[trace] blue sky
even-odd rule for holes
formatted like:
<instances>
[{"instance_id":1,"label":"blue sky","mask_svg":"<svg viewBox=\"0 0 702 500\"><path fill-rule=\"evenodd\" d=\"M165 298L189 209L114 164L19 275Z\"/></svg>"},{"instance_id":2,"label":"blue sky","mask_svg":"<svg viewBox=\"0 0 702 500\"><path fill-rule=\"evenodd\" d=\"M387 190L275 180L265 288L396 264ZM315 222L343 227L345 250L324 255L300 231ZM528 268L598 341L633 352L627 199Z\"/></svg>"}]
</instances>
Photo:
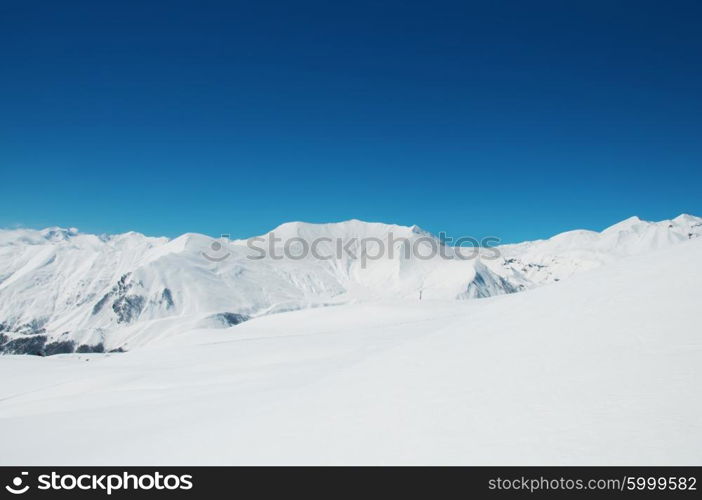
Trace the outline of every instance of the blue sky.
<instances>
[{"instance_id":1,"label":"blue sky","mask_svg":"<svg viewBox=\"0 0 702 500\"><path fill-rule=\"evenodd\" d=\"M0 227L74 226L88 232L136 231L170 237L187 231L244 236L262 233L287 220L322 222L355 218L420 226L450 235L499 236L505 241L532 239L575 228L601 229L631 215L660 220L684 212L702 215L702 5L698 2L522 2L418 2L404 1L302 2L148 2L3 2L0 8Z\"/></svg>"}]
</instances>

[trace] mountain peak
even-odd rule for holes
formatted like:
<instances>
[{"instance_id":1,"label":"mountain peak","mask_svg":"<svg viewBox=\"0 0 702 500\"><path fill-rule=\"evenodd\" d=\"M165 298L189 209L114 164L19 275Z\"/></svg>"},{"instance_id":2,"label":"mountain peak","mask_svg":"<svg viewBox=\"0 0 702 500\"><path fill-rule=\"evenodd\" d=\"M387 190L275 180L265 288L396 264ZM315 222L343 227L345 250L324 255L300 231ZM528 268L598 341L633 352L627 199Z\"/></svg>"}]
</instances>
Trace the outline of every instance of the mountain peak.
<instances>
[{"instance_id":1,"label":"mountain peak","mask_svg":"<svg viewBox=\"0 0 702 500\"><path fill-rule=\"evenodd\" d=\"M674 222L679 223L702 223L702 218L691 215L686 213L682 213L673 219Z\"/></svg>"},{"instance_id":2,"label":"mountain peak","mask_svg":"<svg viewBox=\"0 0 702 500\"><path fill-rule=\"evenodd\" d=\"M648 224L649 222L643 220L637 216L632 216L605 229L602 233L606 233L620 231L627 231L640 224Z\"/></svg>"},{"instance_id":3,"label":"mountain peak","mask_svg":"<svg viewBox=\"0 0 702 500\"><path fill-rule=\"evenodd\" d=\"M52 226L44 229L39 232L45 239L52 241L64 241L78 234L78 229L74 227L68 228L64 228L56 226Z\"/></svg>"},{"instance_id":4,"label":"mountain peak","mask_svg":"<svg viewBox=\"0 0 702 500\"><path fill-rule=\"evenodd\" d=\"M406 226L376 222L370 222L357 219L349 219L344 221L325 223L314 223L298 221L283 223L271 231L266 235L274 235L278 238L287 239L285 238L301 237L307 239L313 239L317 237L349 238L384 237L391 233L395 233L399 236L424 235L430 234L416 225Z\"/></svg>"}]
</instances>

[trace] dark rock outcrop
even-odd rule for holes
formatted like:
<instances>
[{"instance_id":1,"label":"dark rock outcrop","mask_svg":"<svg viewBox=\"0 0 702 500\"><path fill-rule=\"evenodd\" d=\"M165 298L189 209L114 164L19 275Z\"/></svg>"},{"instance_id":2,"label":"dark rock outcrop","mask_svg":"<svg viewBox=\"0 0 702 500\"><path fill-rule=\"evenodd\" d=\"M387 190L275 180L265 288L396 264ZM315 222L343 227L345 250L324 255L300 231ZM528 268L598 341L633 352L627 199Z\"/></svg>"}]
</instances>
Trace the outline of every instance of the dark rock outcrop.
<instances>
[{"instance_id":1,"label":"dark rock outcrop","mask_svg":"<svg viewBox=\"0 0 702 500\"><path fill-rule=\"evenodd\" d=\"M214 319L221 322L227 327L236 325L248 320L248 316L237 313L227 312L222 312L224 313L219 313L213 316Z\"/></svg>"},{"instance_id":2,"label":"dark rock outcrop","mask_svg":"<svg viewBox=\"0 0 702 500\"><path fill-rule=\"evenodd\" d=\"M79 345L75 352L80 353L105 353L104 345L101 343L92 345L84 344Z\"/></svg>"}]
</instances>

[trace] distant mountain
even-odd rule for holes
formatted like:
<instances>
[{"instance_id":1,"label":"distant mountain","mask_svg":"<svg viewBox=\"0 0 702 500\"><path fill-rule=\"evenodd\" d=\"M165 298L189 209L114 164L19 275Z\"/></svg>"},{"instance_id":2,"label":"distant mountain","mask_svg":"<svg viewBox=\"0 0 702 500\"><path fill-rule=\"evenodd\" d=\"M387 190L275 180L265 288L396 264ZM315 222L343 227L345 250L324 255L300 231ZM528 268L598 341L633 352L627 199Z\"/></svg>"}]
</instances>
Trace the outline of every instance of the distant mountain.
<instances>
[{"instance_id":1,"label":"distant mountain","mask_svg":"<svg viewBox=\"0 0 702 500\"><path fill-rule=\"evenodd\" d=\"M539 240L500 247L508 267L519 273L530 283L537 285L561 280L579 272L599 267L624 257L644 254L662 249L698 237L702 235L702 218L683 214L673 219L656 222L643 221L637 217L632 217L618 223L600 232L581 230L564 232L546 240Z\"/></svg>"},{"instance_id":2,"label":"distant mountain","mask_svg":"<svg viewBox=\"0 0 702 500\"><path fill-rule=\"evenodd\" d=\"M684 214L670 221L649 222L632 217L599 233L584 230L566 232L549 239L497 247L501 254L497 259L494 250L483 250L479 259L465 259L473 250L450 247L420 228L356 221L327 224L287 223L253 240L219 241L200 234L186 234L174 239L148 237L134 232L117 235L94 235L64 228L0 230L0 353L49 355L70 352L99 352L131 349L157 338L199 328L228 327L257 316L290 310L385 298L440 300L472 299L503 294L565 279L573 274L607 264L624 257L655 251L702 235L702 219Z\"/></svg>"}]
</instances>

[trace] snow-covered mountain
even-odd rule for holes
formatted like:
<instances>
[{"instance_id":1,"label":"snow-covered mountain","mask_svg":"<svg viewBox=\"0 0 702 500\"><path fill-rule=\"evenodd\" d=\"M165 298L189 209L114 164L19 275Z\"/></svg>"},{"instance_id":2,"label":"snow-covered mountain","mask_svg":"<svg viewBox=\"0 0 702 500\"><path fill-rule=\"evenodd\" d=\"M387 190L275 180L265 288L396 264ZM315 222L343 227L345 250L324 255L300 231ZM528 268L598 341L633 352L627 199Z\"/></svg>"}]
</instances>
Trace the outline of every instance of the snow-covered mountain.
<instances>
[{"instance_id":1,"label":"snow-covered mountain","mask_svg":"<svg viewBox=\"0 0 702 500\"><path fill-rule=\"evenodd\" d=\"M423 299L470 299L509 293L556 281L628 256L647 253L702 235L702 219L684 214L672 220L651 223L632 217L601 232L572 231L544 240L497 247L502 256L495 258L494 249L483 253L481 258L465 259L465 250L451 248L419 228L355 221L327 224L287 223L254 240L224 241L197 234L186 234L174 239L154 238L131 232L114 236L83 234L74 229L51 228L43 230L16 229L0 231L0 352L48 355L60 353L128 350L158 338L200 328L228 327L257 316L284 311L384 298ZM293 258L314 244L316 255ZM279 258L287 248L289 257Z\"/></svg>"},{"instance_id":2,"label":"snow-covered mountain","mask_svg":"<svg viewBox=\"0 0 702 500\"><path fill-rule=\"evenodd\" d=\"M699 465L701 457L702 427L702 330L700 326L700 285L702 281L702 237L645 255L633 256L549 286L480 300L450 301L378 300L262 316L228 329L203 328L168 337L123 354L77 354L39 358L35 356L0 356L0 424L3 430L0 465L138 465L151 466L184 465Z\"/></svg>"},{"instance_id":3,"label":"snow-covered mountain","mask_svg":"<svg viewBox=\"0 0 702 500\"><path fill-rule=\"evenodd\" d=\"M501 251L509 267L523 274L527 281L534 284L542 284L561 280L582 271L599 267L625 257L644 254L661 249L698 237L702 234L702 218L684 214L673 219L656 222L644 221L637 217L632 217L613 225L601 232L578 230L561 233L549 239L502 246Z\"/></svg>"}]
</instances>

